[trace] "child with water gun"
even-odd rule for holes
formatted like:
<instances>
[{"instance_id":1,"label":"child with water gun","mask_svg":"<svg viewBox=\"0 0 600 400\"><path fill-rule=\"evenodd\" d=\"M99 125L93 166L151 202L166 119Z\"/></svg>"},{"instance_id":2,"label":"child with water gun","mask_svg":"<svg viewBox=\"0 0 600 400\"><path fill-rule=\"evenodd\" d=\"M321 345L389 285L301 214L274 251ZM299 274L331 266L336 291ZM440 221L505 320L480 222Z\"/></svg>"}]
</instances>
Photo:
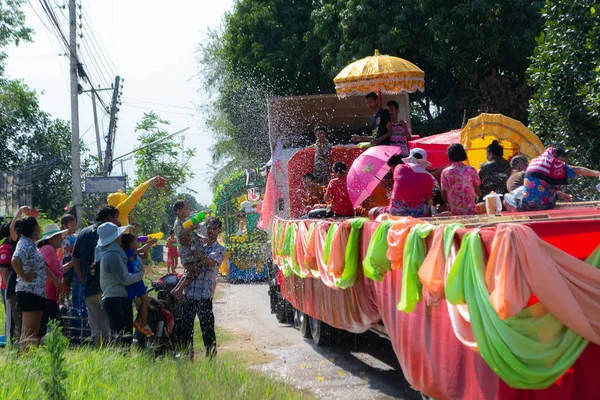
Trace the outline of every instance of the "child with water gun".
<instances>
[{"instance_id":1,"label":"child with water gun","mask_svg":"<svg viewBox=\"0 0 600 400\"><path fill-rule=\"evenodd\" d=\"M200 272L199 266L200 260L203 256L201 238L193 231L197 229L202 221L206 218L206 214L202 212L190 217L190 208L188 203L184 201L177 201L174 208L177 218L175 222L174 230L179 246L179 252L184 270L183 276L171 293L176 299L182 299L184 291L199 274Z\"/></svg>"},{"instance_id":2,"label":"child with water gun","mask_svg":"<svg viewBox=\"0 0 600 400\"><path fill-rule=\"evenodd\" d=\"M176 269L178 265L178 259L179 255L177 249L178 244L175 235L174 229L170 229L169 236L166 243L167 250L167 264L168 272L176 273Z\"/></svg>"},{"instance_id":3,"label":"child with water gun","mask_svg":"<svg viewBox=\"0 0 600 400\"><path fill-rule=\"evenodd\" d=\"M75 216L71 214L64 214L61 219L60 230L67 230L67 234L63 237L61 247L59 250L59 258L63 265L70 264L76 239L76 233L77 225ZM74 269L70 269L64 272L64 286L62 292L62 299L63 303L67 299L71 290L74 273Z\"/></svg>"},{"instance_id":4,"label":"child with water gun","mask_svg":"<svg viewBox=\"0 0 600 400\"><path fill-rule=\"evenodd\" d=\"M151 336L154 334L147 323L148 308L150 301L147 292L147 288L142 280L130 285L126 286L127 293L131 301L139 297L139 303L137 317L133 324L136 329L141 333L147 336ZM128 259L127 266L129 273L136 273L142 271L142 262L139 255L149 250L159 239L153 238L147 239L146 244L140 248L138 238L132 234L124 234L122 238L122 245Z\"/></svg>"}]
</instances>

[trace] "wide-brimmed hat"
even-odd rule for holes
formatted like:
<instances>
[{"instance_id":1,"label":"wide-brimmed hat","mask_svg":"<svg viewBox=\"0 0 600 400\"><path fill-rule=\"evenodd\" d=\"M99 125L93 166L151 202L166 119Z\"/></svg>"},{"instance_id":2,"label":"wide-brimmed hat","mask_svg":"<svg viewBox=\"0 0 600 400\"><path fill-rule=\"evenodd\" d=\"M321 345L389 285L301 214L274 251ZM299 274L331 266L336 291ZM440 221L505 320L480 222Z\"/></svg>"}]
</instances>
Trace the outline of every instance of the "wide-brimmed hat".
<instances>
[{"instance_id":1,"label":"wide-brimmed hat","mask_svg":"<svg viewBox=\"0 0 600 400\"><path fill-rule=\"evenodd\" d=\"M46 225L43 229L43 235L38 241L38 243L51 238L58 235L63 235L67 233L69 229L61 230L60 230L57 224L48 224L50 225Z\"/></svg>"},{"instance_id":2,"label":"wide-brimmed hat","mask_svg":"<svg viewBox=\"0 0 600 400\"><path fill-rule=\"evenodd\" d=\"M129 229L130 225L128 225L121 227L117 227L114 223L106 222L99 226L97 230L98 236L98 246L106 246L114 242L117 238L125 233Z\"/></svg>"},{"instance_id":3,"label":"wide-brimmed hat","mask_svg":"<svg viewBox=\"0 0 600 400\"><path fill-rule=\"evenodd\" d=\"M406 164L418 164L425 168L429 168L432 164L428 161L427 160L427 153L424 149L420 148L415 148L410 151L409 157L401 159ZM414 157L415 154L419 154L422 158L418 159Z\"/></svg>"}]
</instances>

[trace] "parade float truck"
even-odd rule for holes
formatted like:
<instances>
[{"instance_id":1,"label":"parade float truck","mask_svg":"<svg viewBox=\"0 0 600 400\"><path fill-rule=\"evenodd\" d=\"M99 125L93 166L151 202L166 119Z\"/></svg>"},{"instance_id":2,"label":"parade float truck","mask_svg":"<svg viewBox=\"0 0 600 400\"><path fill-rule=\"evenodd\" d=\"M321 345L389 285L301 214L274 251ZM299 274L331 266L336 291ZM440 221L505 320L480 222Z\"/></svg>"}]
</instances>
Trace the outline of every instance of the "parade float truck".
<instances>
[{"instance_id":1,"label":"parade float truck","mask_svg":"<svg viewBox=\"0 0 600 400\"><path fill-rule=\"evenodd\" d=\"M417 391L436 399L598 399L596 384L600 376L600 250L600 209L587 206L563 208L545 212L489 215L465 218L455 217L418 219L385 217L373 222L365 218L310 220L300 218L303 212L298 192L303 174L313 172L314 140L311 131L316 124L328 127L333 148L330 162L343 161L350 166L364 151L350 144L350 135L368 131L372 114L365 106L363 97L320 96L276 98L270 102L269 123L272 154L259 227L270 233L273 266L270 270L270 293L272 310L280 322L295 323L304 337L312 337L317 345L339 330L360 333L374 329L389 338L406 379ZM423 147L438 170L447 165L446 150L450 143L462 143L467 150L470 164L477 168L485 159L485 146L495 139L503 143L507 159L521 153L533 157L541 151L539 139L518 122L500 115L485 114L473 119L462 129L410 141L410 148ZM400 105L400 118L409 119L408 98L402 95L393 97Z\"/></svg>"},{"instance_id":2,"label":"parade float truck","mask_svg":"<svg viewBox=\"0 0 600 400\"><path fill-rule=\"evenodd\" d=\"M265 232L256 228L260 216L257 211L261 205L265 186L265 177L261 175L259 169L249 169L236 172L216 188L213 204L216 215L224 221L223 240L228 251L226 259L221 268L221 274L230 281L237 282L244 282L266 280L268 275L267 269L271 259L268 236Z\"/></svg>"}]
</instances>

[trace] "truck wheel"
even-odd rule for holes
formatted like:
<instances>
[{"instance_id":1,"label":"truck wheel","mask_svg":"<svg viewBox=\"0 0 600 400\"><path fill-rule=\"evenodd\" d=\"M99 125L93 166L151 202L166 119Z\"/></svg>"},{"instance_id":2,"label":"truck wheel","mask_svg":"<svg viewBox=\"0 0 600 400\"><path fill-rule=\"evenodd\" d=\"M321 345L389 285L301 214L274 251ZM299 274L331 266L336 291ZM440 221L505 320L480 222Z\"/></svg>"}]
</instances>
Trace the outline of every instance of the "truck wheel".
<instances>
[{"instance_id":1,"label":"truck wheel","mask_svg":"<svg viewBox=\"0 0 600 400\"><path fill-rule=\"evenodd\" d=\"M309 324L309 316L298 310L296 310L295 315L294 322L295 326L297 326L303 338L310 338L311 336L311 332Z\"/></svg>"},{"instance_id":2,"label":"truck wheel","mask_svg":"<svg viewBox=\"0 0 600 400\"><path fill-rule=\"evenodd\" d=\"M310 331L312 338L314 342L317 346L321 346L326 345L330 341L332 333L332 328L328 325L317 319L310 316Z\"/></svg>"},{"instance_id":3,"label":"truck wheel","mask_svg":"<svg viewBox=\"0 0 600 400\"><path fill-rule=\"evenodd\" d=\"M292 306L285 300L283 298L275 314L278 322L284 324L290 324L294 323L295 316L295 312Z\"/></svg>"}]
</instances>

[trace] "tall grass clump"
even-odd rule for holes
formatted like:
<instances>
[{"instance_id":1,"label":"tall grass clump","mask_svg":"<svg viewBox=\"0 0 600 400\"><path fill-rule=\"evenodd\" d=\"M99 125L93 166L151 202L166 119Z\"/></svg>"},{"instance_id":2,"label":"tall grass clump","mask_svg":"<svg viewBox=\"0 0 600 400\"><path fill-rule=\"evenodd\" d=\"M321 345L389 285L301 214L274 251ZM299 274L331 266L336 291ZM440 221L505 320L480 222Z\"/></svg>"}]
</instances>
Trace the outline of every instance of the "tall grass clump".
<instances>
[{"instance_id":1,"label":"tall grass clump","mask_svg":"<svg viewBox=\"0 0 600 400\"><path fill-rule=\"evenodd\" d=\"M42 381L47 400L64 400L68 399L66 387L66 382L68 375L66 364L66 352L69 346L69 340L63 336L59 322L55 320L51 320L48 325L49 330L45 337L45 349L42 368Z\"/></svg>"}]
</instances>

